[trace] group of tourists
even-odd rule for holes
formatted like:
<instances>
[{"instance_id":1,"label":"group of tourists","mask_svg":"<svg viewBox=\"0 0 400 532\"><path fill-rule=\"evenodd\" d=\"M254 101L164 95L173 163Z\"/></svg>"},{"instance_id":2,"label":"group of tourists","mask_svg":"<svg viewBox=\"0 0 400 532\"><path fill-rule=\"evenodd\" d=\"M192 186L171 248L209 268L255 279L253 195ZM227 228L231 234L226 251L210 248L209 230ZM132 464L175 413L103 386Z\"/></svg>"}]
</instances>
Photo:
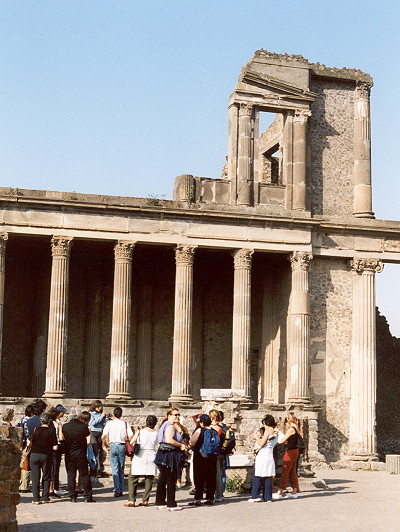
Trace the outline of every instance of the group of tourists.
<instances>
[{"instance_id":1,"label":"group of tourists","mask_svg":"<svg viewBox=\"0 0 400 532\"><path fill-rule=\"evenodd\" d=\"M112 474L114 497L123 497L125 461L127 455L132 457L128 478L128 499L124 507L149 506L154 477L158 475L155 499L155 506L160 510L178 511L183 508L176 503L176 490L181 484L182 473L186 470L186 480L191 479L193 488L189 493L195 496L188 506L210 505L223 501L226 484L226 470L235 447L235 432L224 423L224 413L215 409L192 417L197 427L190 436L177 408L170 408L158 429L156 415L147 416L145 426L132 431L131 425L122 419L122 407L115 407L112 416L105 413L101 401L94 401L89 411L70 409L68 422L62 424L61 420L68 410L60 404L46 412L45 402L39 399L26 407L25 416L19 424L23 429L24 447L20 488L20 492L28 492L30 477L32 481L33 504L49 503L62 496L59 490L59 473L62 454L64 454L69 498L72 503L77 501L78 493L83 492L84 502L93 503L93 486L95 477L108 476L104 471L104 449L108 451ZM294 414L287 414L285 434L278 430L273 416L267 415L262 421L262 426L252 436L255 443L255 466L250 503L281 499L289 480L292 488L287 498L297 498L299 490L297 464L302 441L298 427L298 420ZM283 457L282 474L278 491L273 495L272 491L276 468L274 449L277 443L284 444L286 449ZM140 478L145 480L141 501L137 504L137 491Z\"/></svg>"}]
</instances>

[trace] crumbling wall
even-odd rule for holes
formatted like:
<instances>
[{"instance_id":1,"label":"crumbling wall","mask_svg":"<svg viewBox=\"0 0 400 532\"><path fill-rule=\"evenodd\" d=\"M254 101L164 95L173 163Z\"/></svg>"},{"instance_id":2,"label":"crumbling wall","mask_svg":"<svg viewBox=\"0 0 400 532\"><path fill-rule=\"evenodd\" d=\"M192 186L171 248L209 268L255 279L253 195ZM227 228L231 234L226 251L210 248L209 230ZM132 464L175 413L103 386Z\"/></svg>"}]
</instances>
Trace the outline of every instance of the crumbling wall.
<instances>
[{"instance_id":1,"label":"crumbling wall","mask_svg":"<svg viewBox=\"0 0 400 532\"><path fill-rule=\"evenodd\" d=\"M22 448L21 437L22 439L22 429L14 427L0 426L0 532L18 532L18 527L16 513L16 507L20 501L20 496L18 491L20 479L20 464Z\"/></svg>"},{"instance_id":2,"label":"crumbling wall","mask_svg":"<svg viewBox=\"0 0 400 532\"><path fill-rule=\"evenodd\" d=\"M376 407L377 425L376 429L377 437L378 452L381 458L387 454L400 454L400 412L399 408L400 400L400 387L399 383L400 375L400 338L395 337L390 333L389 326L385 317L381 315L377 308L376 315L377 379L377 403Z\"/></svg>"}]
</instances>

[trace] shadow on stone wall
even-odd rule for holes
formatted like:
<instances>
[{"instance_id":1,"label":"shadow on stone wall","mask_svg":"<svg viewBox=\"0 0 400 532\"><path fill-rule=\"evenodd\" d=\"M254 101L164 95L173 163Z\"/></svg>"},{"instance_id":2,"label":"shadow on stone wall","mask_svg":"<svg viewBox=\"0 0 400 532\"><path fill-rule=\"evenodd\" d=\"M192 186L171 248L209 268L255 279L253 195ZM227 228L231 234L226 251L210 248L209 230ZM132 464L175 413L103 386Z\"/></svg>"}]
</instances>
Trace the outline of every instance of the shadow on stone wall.
<instances>
[{"instance_id":1,"label":"shadow on stone wall","mask_svg":"<svg viewBox=\"0 0 400 532\"><path fill-rule=\"evenodd\" d=\"M400 338L393 336L390 332L388 323L385 317L381 315L377 307L376 313L377 381L377 402L376 409L378 454L382 457L387 454L400 454L400 413L399 409L400 397L400 388L399 384L400 368Z\"/></svg>"},{"instance_id":2,"label":"shadow on stone wall","mask_svg":"<svg viewBox=\"0 0 400 532\"><path fill-rule=\"evenodd\" d=\"M348 438L332 424L326 420L326 411L324 408L320 414L319 423L318 446L325 458L327 463L336 462L341 459L341 453L343 446L347 444Z\"/></svg>"}]
</instances>

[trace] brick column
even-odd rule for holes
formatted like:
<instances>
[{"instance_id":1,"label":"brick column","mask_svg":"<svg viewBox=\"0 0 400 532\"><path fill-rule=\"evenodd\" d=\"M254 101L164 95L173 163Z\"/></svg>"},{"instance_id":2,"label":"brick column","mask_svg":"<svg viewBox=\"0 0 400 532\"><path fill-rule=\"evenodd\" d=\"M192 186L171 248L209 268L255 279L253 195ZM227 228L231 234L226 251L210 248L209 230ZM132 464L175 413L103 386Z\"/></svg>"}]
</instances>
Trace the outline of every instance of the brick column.
<instances>
[{"instance_id":1,"label":"brick column","mask_svg":"<svg viewBox=\"0 0 400 532\"><path fill-rule=\"evenodd\" d=\"M5 277L5 255L6 243L8 236L4 233L0 235L0 397L2 388L1 384L2 382L1 378L2 376L2 351L3 329L3 315L4 299Z\"/></svg>"},{"instance_id":2,"label":"brick column","mask_svg":"<svg viewBox=\"0 0 400 532\"><path fill-rule=\"evenodd\" d=\"M66 394L66 364L68 321L68 301L69 279L69 264L70 252L72 244L72 238L66 237L54 236L51 241L52 249L52 263L49 318L46 371L46 376L45 391L43 397L52 398L63 398Z\"/></svg>"},{"instance_id":3,"label":"brick column","mask_svg":"<svg viewBox=\"0 0 400 532\"><path fill-rule=\"evenodd\" d=\"M22 447L21 441L22 439L22 429L16 427L0 426L0 455L1 459L0 464L0 531L14 532L18 532L18 525L16 515L16 507L20 502L19 488L20 478L20 466Z\"/></svg>"},{"instance_id":4,"label":"brick column","mask_svg":"<svg viewBox=\"0 0 400 532\"><path fill-rule=\"evenodd\" d=\"M129 390L129 362L130 340L131 316L132 256L135 242L118 241L114 248L115 265L114 274L114 283L113 306L111 347L110 376L109 392L107 396L108 400L126 400L130 399Z\"/></svg>"},{"instance_id":5,"label":"brick column","mask_svg":"<svg viewBox=\"0 0 400 532\"><path fill-rule=\"evenodd\" d=\"M309 272L309 266L312 255L306 252L293 252L290 258L292 273L292 286L290 298L289 333L288 348L288 375L289 393L288 402L305 403L309 402L309 381L308 377L309 373L309 284L308 280Z\"/></svg>"},{"instance_id":6,"label":"brick column","mask_svg":"<svg viewBox=\"0 0 400 532\"><path fill-rule=\"evenodd\" d=\"M353 259L350 264L354 273L353 296L353 321L351 359L351 376L350 421L349 454L352 459L361 460L376 459L376 342L375 273L383 271L383 264L380 260L372 259Z\"/></svg>"},{"instance_id":7,"label":"brick column","mask_svg":"<svg viewBox=\"0 0 400 532\"><path fill-rule=\"evenodd\" d=\"M232 389L240 389L244 390L244 399L249 401L250 395L249 382L250 384L249 367L250 337L251 301L251 272L252 256L255 250L249 249L240 249L233 252L234 262L234 290L233 313L232 360Z\"/></svg>"},{"instance_id":8,"label":"brick column","mask_svg":"<svg viewBox=\"0 0 400 532\"><path fill-rule=\"evenodd\" d=\"M371 146L370 123L370 91L371 85L364 82L358 82L355 90L354 117L355 122L354 137L354 166L353 177L354 187L353 216L360 217L374 218L374 214L372 211L371 165Z\"/></svg>"},{"instance_id":9,"label":"brick column","mask_svg":"<svg viewBox=\"0 0 400 532\"><path fill-rule=\"evenodd\" d=\"M95 398L99 396L100 390L100 369L101 315L101 296L99 292L93 290L94 284L92 281L92 289L89 293L94 294L93 300L90 302L87 317L88 322L86 336L87 347L84 368L83 397L90 398Z\"/></svg>"},{"instance_id":10,"label":"brick column","mask_svg":"<svg viewBox=\"0 0 400 532\"><path fill-rule=\"evenodd\" d=\"M175 252L176 266L174 327L173 359L172 372L172 390L169 402L187 402L192 400L190 377L192 341L192 317L193 295L193 265L194 255L196 247L187 245L178 245Z\"/></svg>"}]
</instances>

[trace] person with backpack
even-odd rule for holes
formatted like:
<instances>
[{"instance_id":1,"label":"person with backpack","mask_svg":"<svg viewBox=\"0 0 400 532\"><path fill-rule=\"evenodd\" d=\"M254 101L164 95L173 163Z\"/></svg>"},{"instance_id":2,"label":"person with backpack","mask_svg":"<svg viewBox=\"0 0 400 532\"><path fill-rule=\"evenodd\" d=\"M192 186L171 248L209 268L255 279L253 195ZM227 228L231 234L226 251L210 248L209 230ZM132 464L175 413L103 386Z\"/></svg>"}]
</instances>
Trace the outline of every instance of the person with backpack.
<instances>
[{"instance_id":1,"label":"person with backpack","mask_svg":"<svg viewBox=\"0 0 400 532\"><path fill-rule=\"evenodd\" d=\"M297 464L299 457L299 450L300 446L304 446L303 440L299 433L298 424L298 418L292 413L288 413L285 419L286 429L285 436L278 442L286 445L286 450L283 457L282 470L279 488L276 494L273 495L273 499L281 499L283 491L286 489L288 479L292 487L292 492L287 495L288 498L298 498L299 485L297 473Z\"/></svg>"},{"instance_id":2,"label":"person with backpack","mask_svg":"<svg viewBox=\"0 0 400 532\"><path fill-rule=\"evenodd\" d=\"M224 499L224 491L223 478L225 474L226 465L226 455L221 454L221 450L217 457L216 464L216 481L215 502L222 502ZM227 427L222 421L219 410L213 409L209 411L209 415L211 419L211 428L216 430L220 438L221 448L224 442L226 431Z\"/></svg>"},{"instance_id":3,"label":"person with backpack","mask_svg":"<svg viewBox=\"0 0 400 532\"><path fill-rule=\"evenodd\" d=\"M206 500L203 504L210 505L214 504L214 499L216 487L216 469L217 457L220 452L220 438L217 431L211 428L211 420L210 416L206 414L202 414L199 419L200 426L193 434L190 440L190 446L193 452L193 467L195 490L195 500L189 503L190 506L201 506L205 489L206 495Z\"/></svg>"}]
</instances>

